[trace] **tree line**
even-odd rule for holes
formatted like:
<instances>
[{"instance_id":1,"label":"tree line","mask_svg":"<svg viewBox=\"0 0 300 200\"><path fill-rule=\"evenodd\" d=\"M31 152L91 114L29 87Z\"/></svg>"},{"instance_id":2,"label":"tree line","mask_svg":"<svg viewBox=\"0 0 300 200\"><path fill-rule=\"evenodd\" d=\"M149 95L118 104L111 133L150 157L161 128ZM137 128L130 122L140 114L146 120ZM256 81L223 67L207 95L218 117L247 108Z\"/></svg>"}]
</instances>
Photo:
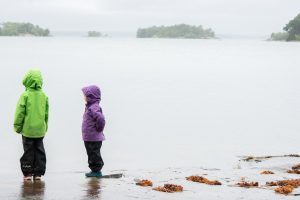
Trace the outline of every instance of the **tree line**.
<instances>
[{"instance_id":1,"label":"tree line","mask_svg":"<svg viewBox=\"0 0 300 200\"><path fill-rule=\"evenodd\" d=\"M5 22L0 24L0 36L24 36L28 35L35 36L49 36L50 34L50 30L48 29L44 29L38 26L39 25L34 25L30 23L25 23L9 22Z\"/></svg>"},{"instance_id":2,"label":"tree line","mask_svg":"<svg viewBox=\"0 0 300 200\"><path fill-rule=\"evenodd\" d=\"M154 26L147 28L140 28L137 30L136 37L139 38L189 38L193 39L208 38L214 38L215 34L213 30L209 28L208 29L204 29L201 25L197 26L195 26L184 24L178 24L180 25L166 26Z\"/></svg>"}]
</instances>

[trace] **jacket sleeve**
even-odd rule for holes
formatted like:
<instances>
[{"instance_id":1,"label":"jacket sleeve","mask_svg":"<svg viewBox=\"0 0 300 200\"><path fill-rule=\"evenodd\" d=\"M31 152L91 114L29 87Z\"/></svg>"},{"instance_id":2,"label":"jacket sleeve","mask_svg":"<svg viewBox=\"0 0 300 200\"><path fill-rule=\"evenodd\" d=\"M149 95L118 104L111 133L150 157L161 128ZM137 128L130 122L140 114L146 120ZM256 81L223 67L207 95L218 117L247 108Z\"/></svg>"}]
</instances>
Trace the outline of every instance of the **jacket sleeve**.
<instances>
[{"instance_id":1,"label":"jacket sleeve","mask_svg":"<svg viewBox=\"0 0 300 200\"><path fill-rule=\"evenodd\" d=\"M48 128L48 124L49 112L49 105L48 96L46 99L46 105L45 116L46 130L47 132Z\"/></svg>"},{"instance_id":2,"label":"jacket sleeve","mask_svg":"<svg viewBox=\"0 0 300 200\"><path fill-rule=\"evenodd\" d=\"M14 128L15 132L20 133L22 132L24 122L26 113L26 108L27 96L24 94L22 94L18 101L15 113L14 122Z\"/></svg>"},{"instance_id":3,"label":"jacket sleeve","mask_svg":"<svg viewBox=\"0 0 300 200\"><path fill-rule=\"evenodd\" d=\"M98 132L102 132L104 130L105 124L105 118L103 114L100 110L101 109L90 108L90 113L93 119L95 120L96 124L96 128Z\"/></svg>"}]
</instances>

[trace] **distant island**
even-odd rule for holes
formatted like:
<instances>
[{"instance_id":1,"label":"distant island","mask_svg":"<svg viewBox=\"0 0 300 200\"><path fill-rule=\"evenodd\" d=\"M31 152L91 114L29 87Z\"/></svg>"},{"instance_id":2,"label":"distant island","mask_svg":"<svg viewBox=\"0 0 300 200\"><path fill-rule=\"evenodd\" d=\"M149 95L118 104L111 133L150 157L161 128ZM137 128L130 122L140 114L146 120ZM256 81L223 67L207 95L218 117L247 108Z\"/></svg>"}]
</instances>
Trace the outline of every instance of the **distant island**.
<instances>
[{"instance_id":1,"label":"distant island","mask_svg":"<svg viewBox=\"0 0 300 200\"><path fill-rule=\"evenodd\" d=\"M0 24L0 36L44 36L42 37L51 35L49 29L43 29L38 26L39 25L34 25L30 23L25 23L9 22L5 22Z\"/></svg>"},{"instance_id":2,"label":"distant island","mask_svg":"<svg viewBox=\"0 0 300 200\"><path fill-rule=\"evenodd\" d=\"M102 34L101 32L95 31L88 31L88 37L108 37L108 35L106 34Z\"/></svg>"},{"instance_id":3,"label":"distant island","mask_svg":"<svg viewBox=\"0 0 300 200\"><path fill-rule=\"evenodd\" d=\"M285 32L272 33L270 39L268 40L275 41L300 41L300 14L298 14L295 18L289 21L289 22L283 29Z\"/></svg>"},{"instance_id":4,"label":"distant island","mask_svg":"<svg viewBox=\"0 0 300 200\"><path fill-rule=\"evenodd\" d=\"M215 38L215 34L213 30L209 28L208 29L204 29L201 25L197 26L195 26L184 24L178 24L180 25L166 26L154 26L147 28L140 28L137 30L136 37L139 38L177 38L198 39L202 39Z\"/></svg>"}]
</instances>

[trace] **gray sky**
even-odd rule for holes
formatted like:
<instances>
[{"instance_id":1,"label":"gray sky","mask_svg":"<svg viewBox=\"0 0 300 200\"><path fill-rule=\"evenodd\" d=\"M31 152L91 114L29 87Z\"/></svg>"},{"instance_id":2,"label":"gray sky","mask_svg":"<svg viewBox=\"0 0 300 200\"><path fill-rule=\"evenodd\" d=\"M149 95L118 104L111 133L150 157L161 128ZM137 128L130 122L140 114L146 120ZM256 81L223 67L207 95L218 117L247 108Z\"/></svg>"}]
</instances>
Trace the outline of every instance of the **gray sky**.
<instances>
[{"instance_id":1,"label":"gray sky","mask_svg":"<svg viewBox=\"0 0 300 200\"><path fill-rule=\"evenodd\" d=\"M300 0L0 0L0 21L6 21L31 22L54 31L86 31L90 30L107 31L122 31L135 32L138 27L145 27L153 25L168 25L181 23L185 23L210 27L218 34L253 35L268 35L272 32L281 31L282 27L292 18L296 16L300 11Z\"/></svg>"}]
</instances>

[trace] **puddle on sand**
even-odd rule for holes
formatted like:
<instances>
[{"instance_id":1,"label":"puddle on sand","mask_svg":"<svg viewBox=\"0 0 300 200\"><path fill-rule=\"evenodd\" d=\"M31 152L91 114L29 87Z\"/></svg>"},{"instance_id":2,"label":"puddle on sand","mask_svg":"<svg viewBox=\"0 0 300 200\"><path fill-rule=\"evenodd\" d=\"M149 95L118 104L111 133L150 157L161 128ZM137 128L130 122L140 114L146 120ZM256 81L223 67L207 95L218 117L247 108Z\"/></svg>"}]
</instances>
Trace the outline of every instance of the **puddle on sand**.
<instances>
[{"instance_id":1,"label":"puddle on sand","mask_svg":"<svg viewBox=\"0 0 300 200\"><path fill-rule=\"evenodd\" d=\"M22 199L42 199L44 198L45 188L45 182L43 181L23 181L23 184L21 184L21 188L20 197Z\"/></svg>"},{"instance_id":2,"label":"puddle on sand","mask_svg":"<svg viewBox=\"0 0 300 200\"><path fill-rule=\"evenodd\" d=\"M91 178L87 179L87 182L85 188L86 186L86 197L89 199L101 199L101 179L94 178Z\"/></svg>"}]
</instances>

